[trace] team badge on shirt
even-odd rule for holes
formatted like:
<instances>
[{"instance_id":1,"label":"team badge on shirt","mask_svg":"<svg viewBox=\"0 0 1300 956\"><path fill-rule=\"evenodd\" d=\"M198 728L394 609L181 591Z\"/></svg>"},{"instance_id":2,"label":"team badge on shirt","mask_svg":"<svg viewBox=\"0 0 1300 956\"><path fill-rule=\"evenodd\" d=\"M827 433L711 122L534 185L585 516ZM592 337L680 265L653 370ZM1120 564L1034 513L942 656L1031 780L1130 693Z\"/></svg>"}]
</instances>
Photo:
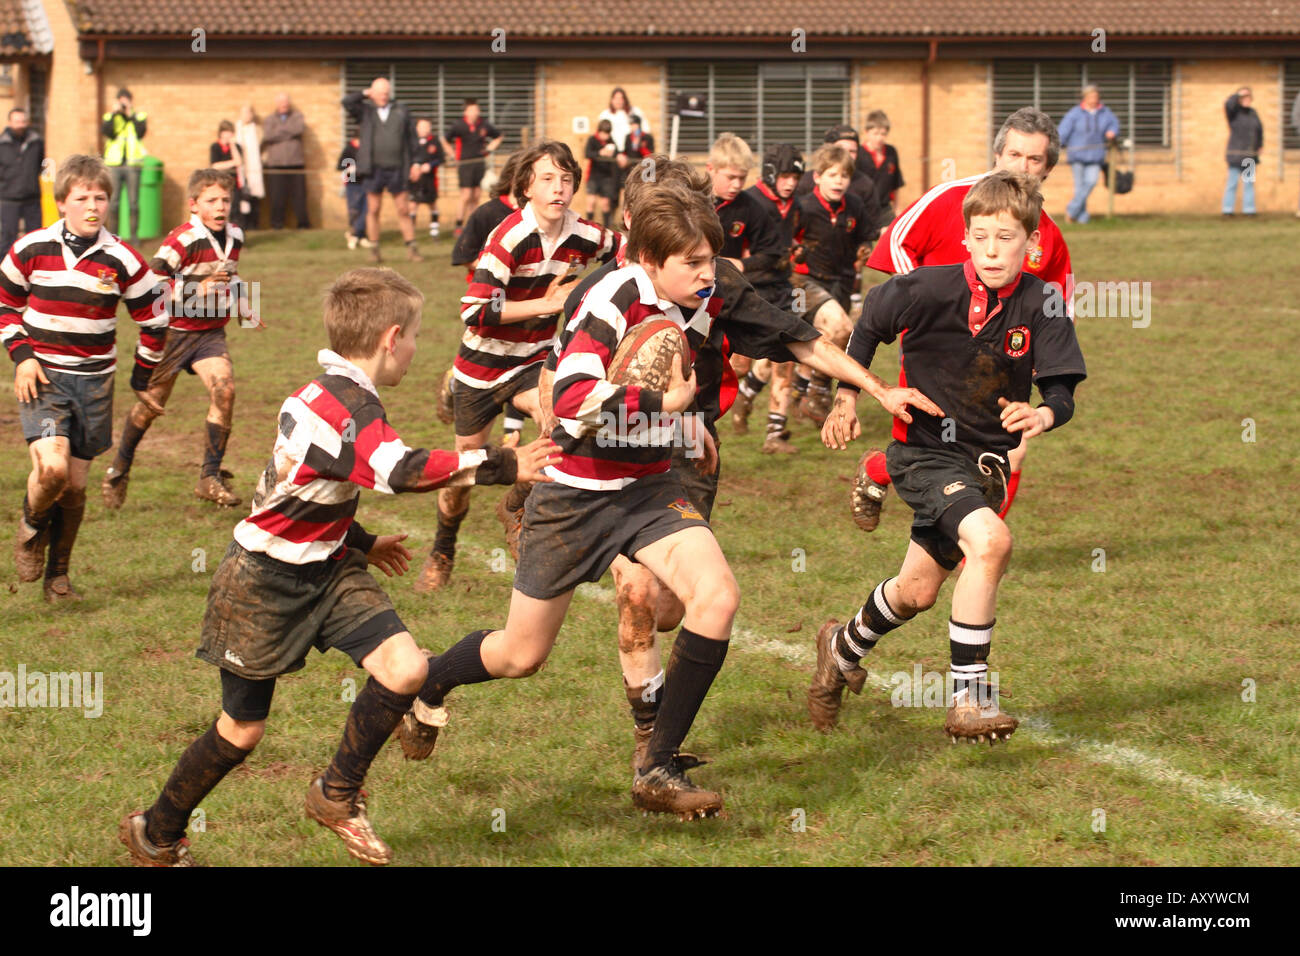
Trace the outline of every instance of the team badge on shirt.
<instances>
[{"instance_id":1,"label":"team badge on shirt","mask_svg":"<svg viewBox=\"0 0 1300 956\"><path fill-rule=\"evenodd\" d=\"M96 275L97 279L96 290L102 293L109 294L117 291L116 285L113 281L115 274L113 269L100 267L96 269Z\"/></svg>"},{"instance_id":2,"label":"team badge on shirt","mask_svg":"<svg viewBox=\"0 0 1300 956\"><path fill-rule=\"evenodd\" d=\"M1017 326L1006 333L1004 344L1004 350L1007 355L1013 358L1019 358L1025 355L1029 348L1030 332L1026 326Z\"/></svg>"},{"instance_id":3,"label":"team badge on shirt","mask_svg":"<svg viewBox=\"0 0 1300 956\"><path fill-rule=\"evenodd\" d=\"M856 218L851 216L846 218L846 231L850 233L854 232L856 225Z\"/></svg>"},{"instance_id":4,"label":"team badge on shirt","mask_svg":"<svg viewBox=\"0 0 1300 956\"><path fill-rule=\"evenodd\" d=\"M667 506L676 511L685 519L704 520L702 515L686 498L678 498Z\"/></svg>"},{"instance_id":5,"label":"team badge on shirt","mask_svg":"<svg viewBox=\"0 0 1300 956\"><path fill-rule=\"evenodd\" d=\"M1036 269L1040 268L1042 264L1044 256L1044 251L1041 245L1036 245L1026 253L1026 263L1029 268Z\"/></svg>"},{"instance_id":6,"label":"team badge on shirt","mask_svg":"<svg viewBox=\"0 0 1300 956\"><path fill-rule=\"evenodd\" d=\"M744 223L741 221L736 221L731 224L730 231L730 236L735 237L740 236L744 230Z\"/></svg>"}]
</instances>

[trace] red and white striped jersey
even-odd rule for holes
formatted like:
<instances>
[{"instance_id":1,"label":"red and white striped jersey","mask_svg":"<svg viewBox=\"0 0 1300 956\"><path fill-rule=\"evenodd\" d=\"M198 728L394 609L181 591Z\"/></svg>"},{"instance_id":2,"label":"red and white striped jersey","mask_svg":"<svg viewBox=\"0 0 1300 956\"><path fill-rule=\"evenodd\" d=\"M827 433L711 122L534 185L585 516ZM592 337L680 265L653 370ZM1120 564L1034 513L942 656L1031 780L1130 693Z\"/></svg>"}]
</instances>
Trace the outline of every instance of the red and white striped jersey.
<instances>
[{"instance_id":1,"label":"red and white striped jersey","mask_svg":"<svg viewBox=\"0 0 1300 956\"><path fill-rule=\"evenodd\" d=\"M988 173L983 173L935 186L912 204L888 226L867 260L868 267L892 274L906 274L920 266L960 264L971 257L964 243L965 226L961 207L969 190ZM1058 287L1063 293L1069 315L1073 316L1072 301L1074 282L1068 249L1059 228L1044 209L1039 222L1040 241L1026 252L1024 271Z\"/></svg>"},{"instance_id":2,"label":"red and white striped jersey","mask_svg":"<svg viewBox=\"0 0 1300 956\"><path fill-rule=\"evenodd\" d=\"M225 224L225 244L220 244L198 214L193 214L189 221L175 228L166 236L149 266L167 291L170 328L186 331L209 330L224 327L236 311L234 297L226 293L200 296L195 286L206 277L218 272L237 274L238 262L244 239L243 231L232 223Z\"/></svg>"},{"instance_id":3,"label":"red and white striped jersey","mask_svg":"<svg viewBox=\"0 0 1300 956\"><path fill-rule=\"evenodd\" d=\"M361 487L386 493L427 492L446 486L513 482L517 470L513 452L494 447L464 452L409 448L389 425L375 387L363 370L331 350L321 350L317 358L326 372L291 395L281 405L274 451L254 494L251 515L236 526L233 537L243 547L295 565L327 559L341 546L354 518Z\"/></svg>"},{"instance_id":4,"label":"red and white striped jersey","mask_svg":"<svg viewBox=\"0 0 1300 956\"><path fill-rule=\"evenodd\" d=\"M141 330L135 358L137 364L151 370L161 358L168 319L153 276L139 252L102 228L94 243L79 257L63 242L64 222L62 218L50 226L28 233L14 244L0 266L0 338L16 364L35 356L45 368L72 374L103 374L116 370L116 310L121 301Z\"/></svg>"},{"instance_id":5,"label":"red and white striped jersey","mask_svg":"<svg viewBox=\"0 0 1300 956\"><path fill-rule=\"evenodd\" d=\"M455 379L475 388L489 388L513 378L529 365L543 360L555 342L558 314L502 324L500 311L506 302L521 302L543 297L554 278L569 271L581 272L593 258L604 262L614 257L623 242L620 234L567 212L558 240L544 238L530 203L506 217L487 239L462 302L461 317L467 327L453 367Z\"/></svg>"}]
</instances>

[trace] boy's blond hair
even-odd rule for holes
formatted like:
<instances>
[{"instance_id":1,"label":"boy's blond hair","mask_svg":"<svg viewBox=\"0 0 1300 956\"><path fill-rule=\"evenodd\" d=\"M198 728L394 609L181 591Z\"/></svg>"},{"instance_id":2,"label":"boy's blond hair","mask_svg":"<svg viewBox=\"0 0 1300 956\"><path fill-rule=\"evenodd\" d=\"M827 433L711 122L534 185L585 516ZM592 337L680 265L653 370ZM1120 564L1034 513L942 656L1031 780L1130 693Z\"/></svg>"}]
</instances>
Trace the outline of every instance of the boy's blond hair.
<instances>
[{"instance_id":1,"label":"boy's blond hair","mask_svg":"<svg viewBox=\"0 0 1300 956\"><path fill-rule=\"evenodd\" d=\"M712 200L712 184L708 175L685 160L669 158L666 154L656 153L629 166L624 189L624 206L630 217L635 218L637 205L660 184L677 183L682 187L700 194L704 199Z\"/></svg>"},{"instance_id":2,"label":"boy's blond hair","mask_svg":"<svg viewBox=\"0 0 1300 956\"><path fill-rule=\"evenodd\" d=\"M734 168L747 172L753 169L756 163L752 150L742 138L731 132L723 132L711 146L708 162L713 169Z\"/></svg>"},{"instance_id":3,"label":"boy's blond hair","mask_svg":"<svg viewBox=\"0 0 1300 956\"><path fill-rule=\"evenodd\" d=\"M818 176L830 169L837 167L847 176L852 177L856 165L855 158L843 147L830 143L819 147L813 154L811 158L811 167Z\"/></svg>"},{"instance_id":4,"label":"boy's blond hair","mask_svg":"<svg viewBox=\"0 0 1300 956\"><path fill-rule=\"evenodd\" d=\"M390 268L355 268L340 276L328 289L324 298L324 323L332 350L347 358L368 358L375 354L385 331L396 324L404 332L420 315L424 300L423 294L403 276Z\"/></svg>"},{"instance_id":5,"label":"boy's blond hair","mask_svg":"<svg viewBox=\"0 0 1300 956\"><path fill-rule=\"evenodd\" d=\"M234 181L232 177L223 171L211 168L195 170L190 176L187 185L187 197L192 200L197 200L204 190L211 186L216 185L224 189L228 195L233 194L234 186Z\"/></svg>"},{"instance_id":6,"label":"boy's blond hair","mask_svg":"<svg viewBox=\"0 0 1300 956\"><path fill-rule=\"evenodd\" d=\"M1043 198L1035 180L1023 174L1005 170L998 170L982 178L971 188L963 202L962 210L965 226L968 230L973 216L996 216L1003 213L1009 213L1024 227L1026 235L1032 234L1038 226L1042 212Z\"/></svg>"},{"instance_id":7,"label":"boy's blond hair","mask_svg":"<svg viewBox=\"0 0 1300 956\"><path fill-rule=\"evenodd\" d=\"M64 202L73 187L78 184L100 188L112 198L113 182L109 171L101 158L83 154L75 154L65 159L58 169L54 186L54 197L57 202Z\"/></svg>"},{"instance_id":8,"label":"boy's blond hair","mask_svg":"<svg viewBox=\"0 0 1300 956\"><path fill-rule=\"evenodd\" d=\"M661 267L671 255L684 256L694 251L701 241L707 241L715 256L722 247L724 239L723 229L711 201L695 190L678 182L659 183L639 198L629 231L626 256L628 262L635 263L643 256L657 267Z\"/></svg>"}]
</instances>

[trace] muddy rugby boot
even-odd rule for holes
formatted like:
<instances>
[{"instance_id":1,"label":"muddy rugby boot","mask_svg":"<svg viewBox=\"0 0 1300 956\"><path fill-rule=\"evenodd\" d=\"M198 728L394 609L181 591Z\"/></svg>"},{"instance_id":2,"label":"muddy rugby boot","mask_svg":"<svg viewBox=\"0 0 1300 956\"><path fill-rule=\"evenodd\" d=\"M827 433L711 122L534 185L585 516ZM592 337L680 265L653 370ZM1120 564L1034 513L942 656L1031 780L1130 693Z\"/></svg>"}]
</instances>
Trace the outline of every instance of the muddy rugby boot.
<instances>
[{"instance_id":1,"label":"muddy rugby boot","mask_svg":"<svg viewBox=\"0 0 1300 956\"><path fill-rule=\"evenodd\" d=\"M869 449L860 459L851 488L851 514L856 525L863 531L872 532L878 525L882 507L890 486L880 484L871 479L867 471L867 462L873 456L881 453L875 449Z\"/></svg>"},{"instance_id":2,"label":"muddy rugby boot","mask_svg":"<svg viewBox=\"0 0 1300 956\"><path fill-rule=\"evenodd\" d=\"M305 803L306 815L339 836L348 852L356 858L373 865L386 865L393 860L392 851L377 834L367 816L364 790L358 790L351 800L334 801L325 797L321 776L311 782Z\"/></svg>"},{"instance_id":3,"label":"muddy rugby boot","mask_svg":"<svg viewBox=\"0 0 1300 956\"><path fill-rule=\"evenodd\" d=\"M674 756L667 765L656 767L647 772L637 772L633 780L632 795L634 805L647 814L651 812L676 814L681 821L718 815L724 809L721 794L697 786L687 777L681 756Z\"/></svg>"},{"instance_id":4,"label":"muddy rugby boot","mask_svg":"<svg viewBox=\"0 0 1300 956\"><path fill-rule=\"evenodd\" d=\"M1006 741L1018 727L1018 719L1000 711L996 690L988 683L979 683L957 692L947 712L944 730L954 744L958 742L988 742L991 746L1000 739Z\"/></svg>"},{"instance_id":5,"label":"muddy rugby boot","mask_svg":"<svg viewBox=\"0 0 1300 956\"><path fill-rule=\"evenodd\" d=\"M135 865L150 867L194 867L198 866L189 849L189 841L183 837L175 843L165 846L156 846L147 838L145 811L138 811L125 816L121 821L119 827L119 839L126 846Z\"/></svg>"}]
</instances>

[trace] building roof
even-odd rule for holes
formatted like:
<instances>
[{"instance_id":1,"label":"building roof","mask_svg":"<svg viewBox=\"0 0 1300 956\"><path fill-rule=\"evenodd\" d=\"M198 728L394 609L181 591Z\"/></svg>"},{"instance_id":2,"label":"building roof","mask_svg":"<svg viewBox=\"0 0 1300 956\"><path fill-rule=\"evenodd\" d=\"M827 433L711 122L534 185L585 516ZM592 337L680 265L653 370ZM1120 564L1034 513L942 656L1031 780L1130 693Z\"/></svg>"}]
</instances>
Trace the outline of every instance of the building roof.
<instances>
[{"instance_id":1,"label":"building roof","mask_svg":"<svg viewBox=\"0 0 1300 956\"><path fill-rule=\"evenodd\" d=\"M815 0L793 7L771 0L728 0L724 5L702 0L498 0L348 0L66 0L82 36L188 36L196 23L211 36L246 37L483 37L486 44L495 29L506 29L506 37L573 39L612 36L749 39L787 37L798 27L810 38L1078 37L1090 42L1096 28L1105 28L1108 37L1300 36L1300 4L1292 0L910 0ZM22 7L24 0L0 0L5 8Z\"/></svg>"},{"instance_id":2,"label":"building roof","mask_svg":"<svg viewBox=\"0 0 1300 956\"><path fill-rule=\"evenodd\" d=\"M53 47L52 36L46 16L39 0L0 0L0 57L17 57L41 55L50 53Z\"/></svg>"}]
</instances>

